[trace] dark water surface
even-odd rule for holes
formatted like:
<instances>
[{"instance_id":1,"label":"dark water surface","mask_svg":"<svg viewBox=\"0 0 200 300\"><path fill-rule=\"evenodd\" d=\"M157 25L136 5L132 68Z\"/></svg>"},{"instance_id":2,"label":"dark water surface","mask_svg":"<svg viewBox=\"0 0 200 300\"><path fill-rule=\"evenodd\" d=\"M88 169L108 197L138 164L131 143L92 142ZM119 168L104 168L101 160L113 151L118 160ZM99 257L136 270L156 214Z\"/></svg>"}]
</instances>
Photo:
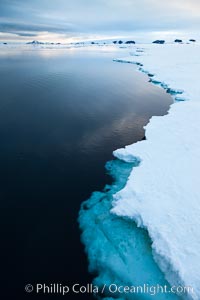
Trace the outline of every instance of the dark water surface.
<instances>
[{"instance_id":1,"label":"dark water surface","mask_svg":"<svg viewBox=\"0 0 200 300\"><path fill-rule=\"evenodd\" d=\"M104 164L112 158L112 151L118 148L142 139L144 135L143 127L152 115L165 115L172 98L161 89L150 84L146 76L136 71L136 67L132 65L116 63L111 60L123 54L106 51L66 50L43 50L17 52L13 50L6 54L0 55L0 166L1 228L5 230L1 235L1 246L5 268L2 274L9 287L4 299L41 299L49 297L24 293L24 286L28 283L56 283L71 284L76 283L85 284L92 281L87 271L87 261L81 244L77 218L81 202L89 197L92 191L101 189L111 180L105 173ZM72 296L78 299L90 299L89 294ZM52 295L52 299L62 299L59 295ZM71 299L72 295L63 297Z\"/></svg>"}]
</instances>

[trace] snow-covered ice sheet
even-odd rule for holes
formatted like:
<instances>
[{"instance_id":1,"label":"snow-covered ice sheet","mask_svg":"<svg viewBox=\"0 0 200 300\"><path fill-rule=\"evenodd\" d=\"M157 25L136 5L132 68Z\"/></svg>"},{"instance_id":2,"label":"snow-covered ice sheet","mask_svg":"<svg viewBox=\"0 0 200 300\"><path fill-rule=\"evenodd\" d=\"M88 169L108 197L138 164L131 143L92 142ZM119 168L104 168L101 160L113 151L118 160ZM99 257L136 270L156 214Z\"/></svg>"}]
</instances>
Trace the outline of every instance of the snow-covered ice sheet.
<instances>
[{"instance_id":1,"label":"snow-covered ice sheet","mask_svg":"<svg viewBox=\"0 0 200 300\"><path fill-rule=\"evenodd\" d=\"M119 61L139 64L139 68L150 75L153 82L158 83L169 91L176 100L186 100L172 105L167 115L163 117L153 117L146 127L146 140L114 151L114 155L119 159L130 162L136 157L140 159L140 165L132 170L125 187L114 195L113 207L112 212L120 216L125 216L135 220L138 225L147 229L153 242L152 246L155 259L171 284L175 285L192 286L195 293L187 294L186 299L200 299L200 182L199 178L200 166L200 86L199 82L200 60L200 44L176 44L154 45L143 45L140 49L135 46L135 52L131 56Z\"/></svg>"}]
</instances>

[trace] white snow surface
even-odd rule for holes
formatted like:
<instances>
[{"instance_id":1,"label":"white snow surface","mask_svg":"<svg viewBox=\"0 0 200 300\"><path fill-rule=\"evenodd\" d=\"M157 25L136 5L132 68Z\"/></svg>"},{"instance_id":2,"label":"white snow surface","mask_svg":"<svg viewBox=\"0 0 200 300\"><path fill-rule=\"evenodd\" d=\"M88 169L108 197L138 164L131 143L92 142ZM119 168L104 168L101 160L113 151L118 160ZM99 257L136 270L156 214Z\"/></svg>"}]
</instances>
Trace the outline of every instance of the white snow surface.
<instances>
[{"instance_id":1,"label":"white snow surface","mask_svg":"<svg viewBox=\"0 0 200 300\"><path fill-rule=\"evenodd\" d=\"M137 156L141 162L139 167L133 169L124 189L117 193L114 197L112 212L118 215L128 217L136 221L137 225L147 229L152 240L152 246L155 259L166 276L167 280L173 285L191 286L195 291L185 296L186 299L200 299L200 181L199 177L200 169L200 85L199 81L200 63L200 44L192 44L142 45L140 49L136 46L133 55L119 61L143 64L141 70L155 75L152 79L160 82L165 86L173 90L179 90L184 91L179 97L187 101L172 103L168 115L160 117L152 117L146 128L146 140L125 147L114 151L114 155L118 158L128 162L132 161Z\"/></svg>"}]
</instances>

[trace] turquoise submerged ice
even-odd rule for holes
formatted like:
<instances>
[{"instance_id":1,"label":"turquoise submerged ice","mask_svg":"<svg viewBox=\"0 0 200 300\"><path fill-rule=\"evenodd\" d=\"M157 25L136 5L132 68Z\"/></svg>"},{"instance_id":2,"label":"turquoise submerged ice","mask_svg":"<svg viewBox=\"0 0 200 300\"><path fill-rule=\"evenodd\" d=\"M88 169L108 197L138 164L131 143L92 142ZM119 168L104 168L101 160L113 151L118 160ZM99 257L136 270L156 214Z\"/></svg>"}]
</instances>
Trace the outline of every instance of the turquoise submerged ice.
<instances>
[{"instance_id":1,"label":"turquoise submerged ice","mask_svg":"<svg viewBox=\"0 0 200 300\"><path fill-rule=\"evenodd\" d=\"M112 201L112 195L123 188L126 183L130 173L133 167L138 165L138 162L132 163L128 163L118 160L114 160L106 163L106 169L113 178L115 182L110 186L106 186L103 192L94 192L90 198L82 204L79 217L79 222L82 233L82 242L84 243L89 262L89 271L97 276L94 280L94 284L100 287L105 284L108 286L112 284L128 286L142 286L145 284L151 286L163 286L168 285L162 273L155 262L152 255L151 242L146 231L137 227L135 223L131 220L121 218L115 215L110 213ZM181 299L173 294L164 294L160 293L153 296L149 293L144 294L140 293L136 294L131 293L123 294L110 294L107 289L101 298L108 299L154 299L158 300L171 299Z\"/></svg>"}]
</instances>

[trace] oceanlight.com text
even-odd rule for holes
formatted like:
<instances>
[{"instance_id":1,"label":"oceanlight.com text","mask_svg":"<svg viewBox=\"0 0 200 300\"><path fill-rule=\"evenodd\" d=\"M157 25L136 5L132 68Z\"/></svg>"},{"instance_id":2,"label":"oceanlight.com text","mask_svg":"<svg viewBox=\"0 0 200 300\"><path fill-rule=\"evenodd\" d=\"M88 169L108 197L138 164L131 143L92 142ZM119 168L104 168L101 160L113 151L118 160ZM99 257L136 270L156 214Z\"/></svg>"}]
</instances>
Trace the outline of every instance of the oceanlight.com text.
<instances>
[{"instance_id":1,"label":"oceanlight.com text","mask_svg":"<svg viewBox=\"0 0 200 300\"><path fill-rule=\"evenodd\" d=\"M165 286L157 285L153 286L153 285L146 284L138 286L131 285L129 286L118 285L114 283L112 284L105 284L101 286L97 286L92 284L81 285L77 283L71 285L66 285L58 283L47 284L43 283L37 283L36 285L28 284L25 286L25 290L27 293L46 294L58 294L63 296L67 295L71 293L78 294L98 294L115 295L122 294L120 295L127 294L148 294L154 296L157 294L173 294L184 295L193 294L194 292L193 288L189 286L174 286L170 287L166 285Z\"/></svg>"}]
</instances>

